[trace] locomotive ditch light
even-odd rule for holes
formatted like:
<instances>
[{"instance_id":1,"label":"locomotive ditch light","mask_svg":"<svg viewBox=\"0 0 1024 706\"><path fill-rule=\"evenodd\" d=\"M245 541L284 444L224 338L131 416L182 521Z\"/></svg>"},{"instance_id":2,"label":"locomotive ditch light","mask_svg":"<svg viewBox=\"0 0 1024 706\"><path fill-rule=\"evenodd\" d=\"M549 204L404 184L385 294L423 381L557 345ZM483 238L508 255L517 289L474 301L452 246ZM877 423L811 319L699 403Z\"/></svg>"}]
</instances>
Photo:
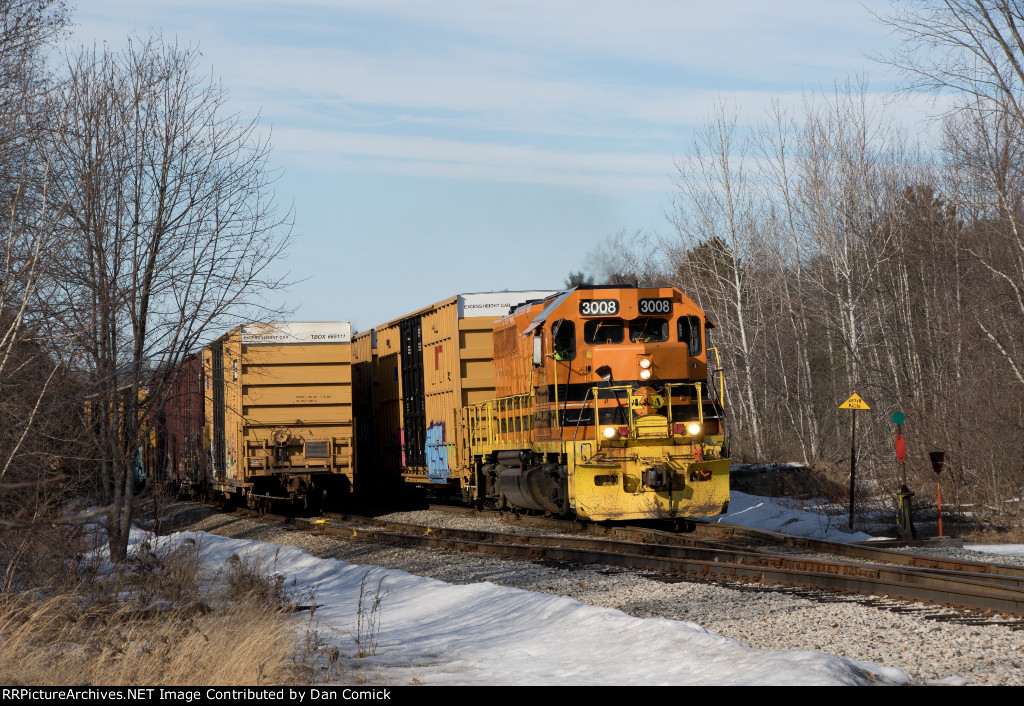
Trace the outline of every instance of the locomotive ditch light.
<instances>
[{"instance_id":1,"label":"locomotive ditch light","mask_svg":"<svg viewBox=\"0 0 1024 706\"><path fill-rule=\"evenodd\" d=\"M674 423L673 428L674 432L678 434L686 432L685 433L691 436L697 436L701 434L702 430L702 425L696 421L692 422L680 423Z\"/></svg>"},{"instance_id":2,"label":"locomotive ditch light","mask_svg":"<svg viewBox=\"0 0 1024 706\"><path fill-rule=\"evenodd\" d=\"M616 427L608 426L603 429L603 436L608 440L614 440L619 438L619 431Z\"/></svg>"}]
</instances>

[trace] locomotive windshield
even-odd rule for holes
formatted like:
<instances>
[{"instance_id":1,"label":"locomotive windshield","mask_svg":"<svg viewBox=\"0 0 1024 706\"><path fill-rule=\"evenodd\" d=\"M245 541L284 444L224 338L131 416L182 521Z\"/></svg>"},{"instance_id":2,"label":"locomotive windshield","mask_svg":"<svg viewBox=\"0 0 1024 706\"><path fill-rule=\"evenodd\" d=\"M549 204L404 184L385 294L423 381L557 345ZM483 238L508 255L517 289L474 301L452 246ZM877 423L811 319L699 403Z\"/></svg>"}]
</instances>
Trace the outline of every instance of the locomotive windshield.
<instances>
[{"instance_id":1,"label":"locomotive windshield","mask_svg":"<svg viewBox=\"0 0 1024 706\"><path fill-rule=\"evenodd\" d=\"M669 338L669 327L668 320L663 318L639 318L630 322L629 326L630 340L633 342L666 342Z\"/></svg>"},{"instance_id":2,"label":"locomotive windshield","mask_svg":"<svg viewBox=\"0 0 1024 706\"><path fill-rule=\"evenodd\" d=\"M624 338L624 329L622 320L617 318L613 319L606 318L604 319L595 319L587 320L584 325L584 338L586 343L591 345L602 344L614 344L621 343Z\"/></svg>"}]
</instances>

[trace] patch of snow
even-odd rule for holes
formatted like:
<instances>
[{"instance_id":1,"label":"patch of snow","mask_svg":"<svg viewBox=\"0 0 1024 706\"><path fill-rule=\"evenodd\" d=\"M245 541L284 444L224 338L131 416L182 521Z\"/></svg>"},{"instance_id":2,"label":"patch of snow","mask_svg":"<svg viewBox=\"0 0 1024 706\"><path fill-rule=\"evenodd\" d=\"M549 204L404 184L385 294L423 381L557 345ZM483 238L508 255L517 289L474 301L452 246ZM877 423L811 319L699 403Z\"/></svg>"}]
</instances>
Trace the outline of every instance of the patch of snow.
<instances>
[{"instance_id":1,"label":"patch of snow","mask_svg":"<svg viewBox=\"0 0 1024 706\"><path fill-rule=\"evenodd\" d=\"M839 542L859 542L871 539L870 535L861 531L849 532L845 528L849 518L846 513L823 500L797 501L787 498L772 498L750 495L733 490L730 494L729 513L717 517L717 521L815 539Z\"/></svg>"},{"instance_id":2,"label":"patch of snow","mask_svg":"<svg viewBox=\"0 0 1024 706\"><path fill-rule=\"evenodd\" d=\"M809 650L758 650L685 621L635 618L617 610L586 605L571 598L498 586L489 582L455 585L405 572L318 558L297 547L277 547L250 540L231 539L198 532L181 532L159 540L174 543L192 539L202 544L206 564L216 571L234 554L260 556L275 573L284 573L298 591L316 593L315 628L335 637L350 663L356 665L352 635L358 620L360 586L382 590L377 654L357 660L360 670L380 675L390 684L473 685L820 685L898 684L910 682L906 672ZM139 530L132 535L136 544L153 538Z\"/></svg>"}]
</instances>

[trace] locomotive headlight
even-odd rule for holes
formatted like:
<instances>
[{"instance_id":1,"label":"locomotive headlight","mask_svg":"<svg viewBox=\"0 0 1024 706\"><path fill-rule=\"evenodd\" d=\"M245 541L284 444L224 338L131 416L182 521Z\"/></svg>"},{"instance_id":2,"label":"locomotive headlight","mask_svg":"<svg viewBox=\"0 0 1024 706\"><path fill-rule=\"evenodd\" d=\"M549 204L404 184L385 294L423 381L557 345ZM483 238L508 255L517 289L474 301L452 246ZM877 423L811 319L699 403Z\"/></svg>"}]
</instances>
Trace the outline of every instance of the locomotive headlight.
<instances>
[{"instance_id":1,"label":"locomotive headlight","mask_svg":"<svg viewBox=\"0 0 1024 706\"><path fill-rule=\"evenodd\" d=\"M603 429L603 436L608 440L614 440L619 437L619 432L615 427L609 426Z\"/></svg>"},{"instance_id":2,"label":"locomotive headlight","mask_svg":"<svg viewBox=\"0 0 1024 706\"><path fill-rule=\"evenodd\" d=\"M649 369L652 364L651 359L644 358L640 360L639 364L642 369Z\"/></svg>"},{"instance_id":3,"label":"locomotive headlight","mask_svg":"<svg viewBox=\"0 0 1024 706\"><path fill-rule=\"evenodd\" d=\"M639 378L644 381L646 381L650 379L652 375L652 371L648 368L649 369L642 369L639 374Z\"/></svg>"},{"instance_id":4,"label":"locomotive headlight","mask_svg":"<svg viewBox=\"0 0 1024 706\"><path fill-rule=\"evenodd\" d=\"M696 436L701 432L702 428L700 423L696 422L692 422L687 425L687 429L688 433L692 436Z\"/></svg>"}]
</instances>

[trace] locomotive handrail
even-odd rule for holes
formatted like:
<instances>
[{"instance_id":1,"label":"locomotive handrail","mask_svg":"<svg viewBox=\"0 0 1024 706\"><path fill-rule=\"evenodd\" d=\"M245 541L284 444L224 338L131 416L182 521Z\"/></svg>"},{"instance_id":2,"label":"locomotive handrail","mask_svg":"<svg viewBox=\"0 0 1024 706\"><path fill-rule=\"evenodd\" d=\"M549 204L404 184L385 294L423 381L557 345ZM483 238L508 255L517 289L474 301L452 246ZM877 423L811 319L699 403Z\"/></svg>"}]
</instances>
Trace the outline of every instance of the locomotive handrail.
<instances>
[{"instance_id":1,"label":"locomotive handrail","mask_svg":"<svg viewBox=\"0 0 1024 706\"><path fill-rule=\"evenodd\" d=\"M599 392L602 390L612 390L610 391L622 390L626 391L627 397L632 394L633 389L631 385L608 385L604 387L599 387L595 385L591 389L594 394L595 415L594 420L594 434L596 443L600 442L599 432L600 422ZM627 423L627 436L633 433L634 427L633 421L632 406L628 404ZM615 397L617 404L621 405L617 393Z\"/></svg>"},{"instance_id":2,"label":"locomotive handrail","mask_svg":"<svg viewBox=\"0 0 1024 706\"><path fill-rule=\"evenodd\" d=\"M488 445L493 445L502 437L505 441L522 442L526 441L526 433L531 428L526 421L529 417L523 413L531 408L530 401L531 396L528 392L493 399L470 405L471 415L470 433L471 443L482 441ZM485 427L486 435L482 439L481 426ZM516 428L516 420L519 420L519 429ZM503 430L500 422L504 422Z\"/></svg>"},{"instance_id":3,"label":"locomotive handrail","mask_svg":"<svg viewBox=\"0 0 1024 706\"><path fill-rule=\"evenodd\" d=\"M672 396L671 391L673 387L680 387L693 386L695 389L695 395L697 400L698 418L699 423L703 426L704 419L703 410L702 383L698 382L680 382L676 383L666 383L666 395L668 407L668 416L670 423L673 421L672 404Z\"/></svg>"},{"instance_id":4,"label":"locomotive handrail","mask_svg":"<svg viewBox=\"0 0 1024 706\"><path fill-rule=\"evenodd\" d=\"M719 405L724 411L724 370L721 366L719 354L717 347L712 347L707 349L708 352L714 351L715 355L715 369L711 375L718 374L720 383Z\"/></svg>"}]
</instances>

